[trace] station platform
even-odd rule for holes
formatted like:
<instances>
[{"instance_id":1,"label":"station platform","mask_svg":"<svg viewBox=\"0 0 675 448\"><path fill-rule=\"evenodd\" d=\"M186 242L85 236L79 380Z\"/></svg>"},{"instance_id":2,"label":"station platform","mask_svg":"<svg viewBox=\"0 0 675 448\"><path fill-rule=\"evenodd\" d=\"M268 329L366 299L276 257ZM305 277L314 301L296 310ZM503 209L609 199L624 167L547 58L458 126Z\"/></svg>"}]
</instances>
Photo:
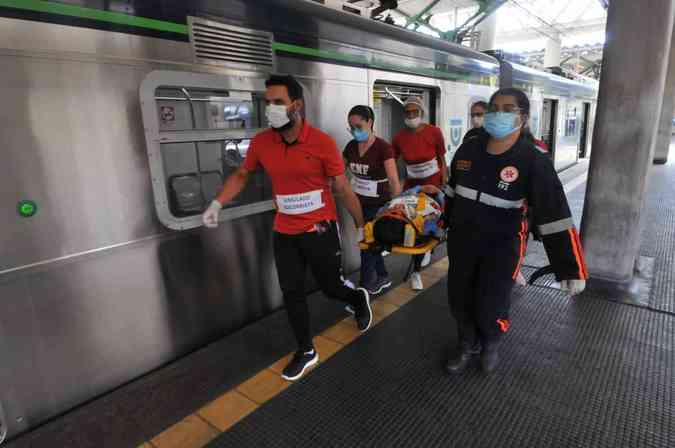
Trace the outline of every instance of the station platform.
<instances>
[{"instance_id":1,"label":"station platform","mask_svg":"<svg viewBox=\"0 0 675 448\"><path fill-rule=\"evenodd\" d=\"M5 446L13 448L66 446L71 447L215 448L234 447L607 447L675 447L675 188L675 162L652 167L641 255L653 259L653 280L649 302L641 306L620 303L587 291L571 299L552 283L514 288L511 325L501 348L502 362L490 376L475 370L458 377L449 377L442 368L456 337L456 326L447 309L447 258L441 249L422 274L426 289L418 294L402 283L374 301L375 326L362 336L342 306L315 294L310 302L320 364L297 383L286 383L279 375L295 345L283 310L11 441ZM561 174L575 218L580 219L585 191L585 161ZM548 263L540 243L531 242L523 271L526 276ZM400 282L404 270L393 271Z\"/></svg>"}]
</instances>

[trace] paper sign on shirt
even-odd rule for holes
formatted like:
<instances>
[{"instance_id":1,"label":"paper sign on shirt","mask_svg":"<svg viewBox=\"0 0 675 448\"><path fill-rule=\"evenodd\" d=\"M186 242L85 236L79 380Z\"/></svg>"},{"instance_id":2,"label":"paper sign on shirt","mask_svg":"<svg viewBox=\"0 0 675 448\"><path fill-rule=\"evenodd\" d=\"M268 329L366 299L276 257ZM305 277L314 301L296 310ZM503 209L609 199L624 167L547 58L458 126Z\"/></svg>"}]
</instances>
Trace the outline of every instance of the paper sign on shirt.
<instances>
[{"instance_id":1,"label":"paper sign on shirt","mask_svg":"<svg viewBox=\"0 0 675 448\"><path fill-rule=\"evenodd\" d=\"M406 165L408 177L416 179L422 179L427 178L439 172L439 168L437 159L433 159L426 162L415 164L410 164Z\"/></svg>"},{"instance_id":2,"label":"paper sign on shirt","mask_svg":"<svg viewBox=\"0 0 675 448\"><path fill-rule=\"evenodd\" d=\"M360 178L355 176L351 178L351 182L354 192L359 195L366 197L370 197L374 198L378 197L378 182L366 179Z\"/></svg>"},{"instance_id":3,"label":"paper sign on shirt","mask_svg":"<svg viewBox=\"0 0 675 448\"><path fill-rule=\"evenodd\" d=\"M276 199L279 212L289 215L298 215L312 212L320 209L324 207L324 204L322 200L322 190L316 190L308 192L296 194L284 195L276 195Z\"/></svg>"}]
</instances>

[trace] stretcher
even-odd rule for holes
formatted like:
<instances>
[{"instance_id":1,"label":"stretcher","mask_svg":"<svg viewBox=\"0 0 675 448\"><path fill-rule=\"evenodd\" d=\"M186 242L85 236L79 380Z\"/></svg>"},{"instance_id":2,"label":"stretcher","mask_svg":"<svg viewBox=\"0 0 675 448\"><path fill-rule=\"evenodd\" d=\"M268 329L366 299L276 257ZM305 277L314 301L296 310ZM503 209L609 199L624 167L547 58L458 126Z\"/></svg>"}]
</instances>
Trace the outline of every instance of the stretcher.
<instances>
[{"instance_id":1,"label":"stretcher","mask_svg":"<svg viewBox=\"0 0 675 448\"><path fill-rule=\"evenodd\" d=\"M424 236L423 241L417 244L410 244L406 245L403 241L401 244L386 244L376 241L374 227L378 219L387 216L393 216L407 223L406 225L415 235L411 241L417 241L416 235L424 235L426 226L424 211L429 200L426 194L422 193L417 193L417 203L414 208L416 212L412 218L405 211L400 208L395 208L388 210L384 213L380 214L373 220L366 223L364 227L364 238L360 245L361 250L386 250L393 253L412 255L420 255L431 251L445 239L445 232L436 232L436 235L430 235Z\"/></svg>"}]
</instances>

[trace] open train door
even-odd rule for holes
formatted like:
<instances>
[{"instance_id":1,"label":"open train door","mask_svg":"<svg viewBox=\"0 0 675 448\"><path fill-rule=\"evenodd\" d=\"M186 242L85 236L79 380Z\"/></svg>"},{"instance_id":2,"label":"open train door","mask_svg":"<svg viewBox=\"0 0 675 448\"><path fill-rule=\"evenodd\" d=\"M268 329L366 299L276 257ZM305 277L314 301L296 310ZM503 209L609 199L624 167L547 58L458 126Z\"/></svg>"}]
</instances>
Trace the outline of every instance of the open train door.
<instances>
[{"instance_id":1,"label":"open train door","mask_svg":"<svg viewBox=\"0 0 675 448\"><path fill-rule=\"evenodd\" d=\"M542 139L549 148L549 154L553 161L555 160L557 121L558 100L548 99L544 99L542 114Z\"/></svg>"},{"instance_id":2,"label":"open train door","mask_svg":"<svg viewBox=\"0 0 675 448\"><path fill-rule=\"evenodd\" d=\"M590 112L590 103L583 103L583 112L581 128L581 133L579 147L579 159L587 157L588 139L589 120Z\"/></svg>"}]
</instances>

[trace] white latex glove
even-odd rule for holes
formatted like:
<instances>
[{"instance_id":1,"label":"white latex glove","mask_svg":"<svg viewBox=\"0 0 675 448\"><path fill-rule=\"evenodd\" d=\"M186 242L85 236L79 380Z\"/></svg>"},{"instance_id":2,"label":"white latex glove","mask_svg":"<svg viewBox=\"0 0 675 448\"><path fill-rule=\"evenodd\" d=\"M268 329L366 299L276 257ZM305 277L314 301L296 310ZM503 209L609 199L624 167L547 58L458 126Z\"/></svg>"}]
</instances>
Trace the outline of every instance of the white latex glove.
<instances>
[{"instance_id":1,"label":"white latex glove","mask_svg":"<svg viewBox=\"0 0 675 448\"><path fill-rule=\"evenodd\" d=\"M527 286L527 282L523 275L522 276L522 272L519 271L515 281L516 284L523 286Z\"/></svg>"},{"instance_id":2,"label":"white latex glove","mask_svg":"<svg viewBox=\"0 0 675 448\"><path fill-rule=\"evenodd\" d=\"M585 290L586 284L586 280L573 279L571 280L563 280L560 282L561 290L566 292L571 295L576 295L580 293Z\"/></svg>"},{"instance_id":3,"label":"white latex glove","mask_svg":"<svg viewBox=\"0 0 675 448\"><path fill-rule=\"evenodd\" d=\"M218 220L219 212L222 208L222 206L217 200L213 200L209 206L205 211L202 216L202 221L204 225L208 228L216 228L218 225Z\"/></svg>"},{"instance_id":4,"label":"white latex glove","mask_svg":"<svg viewBox=\"0 0 675 448\"><path fill-rule=\"evenodd\" d=\"M357 230L357 243L359 243L363 241L364 239L364 229L363 227L359 227L355 230Z\"/></svg>"}]
</instances>

